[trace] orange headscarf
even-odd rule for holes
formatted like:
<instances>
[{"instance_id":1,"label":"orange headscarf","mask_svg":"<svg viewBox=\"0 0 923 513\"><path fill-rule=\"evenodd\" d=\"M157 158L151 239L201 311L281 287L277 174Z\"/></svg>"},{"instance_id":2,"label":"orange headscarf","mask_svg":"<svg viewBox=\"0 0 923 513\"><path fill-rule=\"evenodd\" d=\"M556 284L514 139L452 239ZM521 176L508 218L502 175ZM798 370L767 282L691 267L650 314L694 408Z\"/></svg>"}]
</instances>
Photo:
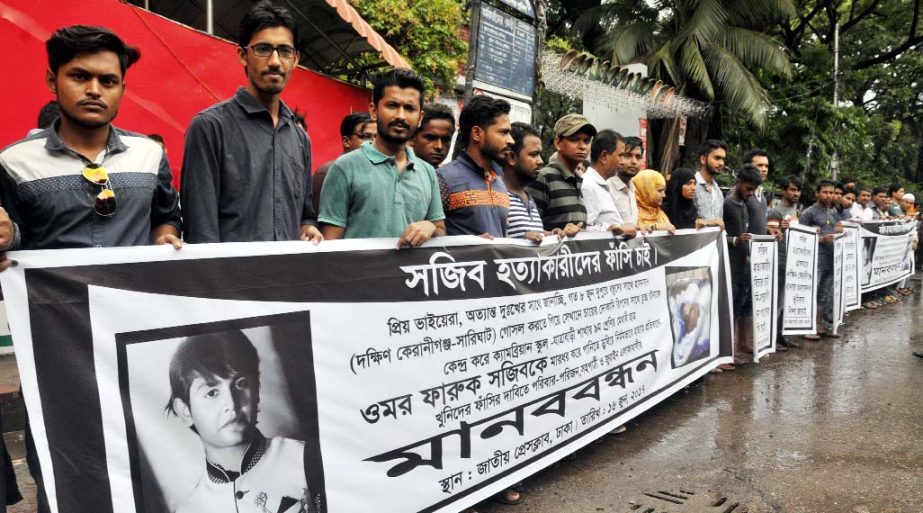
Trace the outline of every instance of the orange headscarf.
<instances>
[{"instance_id":1,"label":"orange headscarf","mask_svg":"<svg viewBox=\"0 0 923 513\"><path fill-rule=\"evenodd\" d=\"M656 224L658 228L670 224L667 214L659 207L653 205L656 200L658 188L665 188L666 184L665 179L661 173L655 170L647 169L641 171L631 180L635 188L638 210L638 228L649 228Z\"/></svg>"}]
</instances>

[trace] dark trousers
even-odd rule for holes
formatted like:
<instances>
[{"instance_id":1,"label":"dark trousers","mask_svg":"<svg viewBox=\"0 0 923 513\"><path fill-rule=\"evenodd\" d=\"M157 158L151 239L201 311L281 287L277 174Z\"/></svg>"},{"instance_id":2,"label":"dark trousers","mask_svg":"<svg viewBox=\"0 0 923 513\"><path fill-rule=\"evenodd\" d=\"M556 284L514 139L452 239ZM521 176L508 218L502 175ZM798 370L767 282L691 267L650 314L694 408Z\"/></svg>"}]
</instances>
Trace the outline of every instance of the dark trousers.
<instances>
[{"instance_id":1,"label":"dark trousers","mask_svg":"<svg viewBox=\"0 0 923 513\"><path fill-rule=\"evenodd\" d=\"M8 505L16 504L23 499L19 491L15 473L10 456L6 449L5 443L1 435L0 437L0 465L2 465L2 469L0 469L0 513L6 513ZM2 434L2 419L0 419L0 434Z\"/></svg>"},{"instance_id":2,"label":"dark trousers","mask_svg":"<svg viewBox=\"0 0 923 513\"><path fill-rule=\"evenodd\" d=\"M26 414L25 436L26 454L26 458L30 474L35 482L36 489L38 513L50 513L50 509L42 477L42 471L31 431L31 425L28 418L28 414Z\"/></svg>"}]
</instances>

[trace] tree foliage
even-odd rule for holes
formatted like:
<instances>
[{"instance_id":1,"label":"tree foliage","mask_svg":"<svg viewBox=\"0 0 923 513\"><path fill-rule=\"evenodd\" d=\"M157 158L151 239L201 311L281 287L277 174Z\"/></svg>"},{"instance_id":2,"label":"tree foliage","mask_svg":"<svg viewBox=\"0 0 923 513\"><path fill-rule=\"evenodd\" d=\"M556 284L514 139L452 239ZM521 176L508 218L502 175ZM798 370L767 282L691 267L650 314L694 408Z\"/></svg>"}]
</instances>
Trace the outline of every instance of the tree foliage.
<instances>
[{"instance_id":1,"label":"tree foliage","mask_svg":"<svg viewBox=\"0 0 923 513\"><path fill-rule=\"evenodd\" d=\"M460 63L466 59L467 42L459 36L459 28L467 24L467 13L464 2L460 0L350 0L350 2L370 25L410 63L414 70L422 76L429 91L450 91L454 86Z\"/></svg>"},{"instance_id":2,"label":"tree foliage","mask_svg":"<svg viewBox=\"0 0 923 513\"><path fill-rule=\"evenodd\" d=\"M798 17L777 26L776 33L789 46L794 64L793 78L787 81L765 80L771 104L766 129L761 132L731 116L725 116L725 137L742 148L757 145L765 147L773 154L777 177L783 174L804 175L809 185L832 174L831 162L835 151L839 158L839 177L851 176L871 186L902 182L911 190L918 191L923 175L921 144L923 128L923 28L918 26L923 7L920 0L860 0L845 2L798 0ZM839 103L835 108L832 102L834 81L833 72L835 23L840 23L840 72Z\"/></svg>"},{"instance_id":3,"label":"tree foliage","mask_svg":"<svg viewBox=\"0 0 923 513\"><path fill-rule=\"evenodd\" d=\"M575 26L601 25L606 30L596 43L596 50L610 56L614 64L645 62L651 76L673 85L686 96L706 101L721 101L756 126L763 126L767 104L764 88L754 74L755 69L787 77L790 73L789 59L781 43L764 31L794 13L794 7L786 0L677 0L652 2L650 6L628 8L620 3L604 3L587 11L577 18Z\"/></svg>"}]
</instances>

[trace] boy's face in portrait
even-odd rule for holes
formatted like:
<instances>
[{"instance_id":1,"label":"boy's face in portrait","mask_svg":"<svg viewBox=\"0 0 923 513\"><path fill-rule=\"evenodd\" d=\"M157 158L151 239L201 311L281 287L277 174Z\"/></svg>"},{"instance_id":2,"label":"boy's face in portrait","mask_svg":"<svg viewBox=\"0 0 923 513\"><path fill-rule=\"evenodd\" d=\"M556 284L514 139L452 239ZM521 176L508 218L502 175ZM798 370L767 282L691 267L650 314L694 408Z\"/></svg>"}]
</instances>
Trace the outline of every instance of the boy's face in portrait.
<instances>
[{"instance_id":1,"label":"boy's face in portrait","mask_svg":"<svg viewBox=\"0 0 923 513\"><path fill-rule=\"evenodd\" d=\"M189 405L184 404L181 399L176 399L175 409L189 427L194 427L206 448L218 449L232 447L247 443L251 440L257 419L259 397L258 382L253 378L233 373L229 378L214 376L207 380L199 375L192 381L189 392Z\"/></svg>"}]
</instances>

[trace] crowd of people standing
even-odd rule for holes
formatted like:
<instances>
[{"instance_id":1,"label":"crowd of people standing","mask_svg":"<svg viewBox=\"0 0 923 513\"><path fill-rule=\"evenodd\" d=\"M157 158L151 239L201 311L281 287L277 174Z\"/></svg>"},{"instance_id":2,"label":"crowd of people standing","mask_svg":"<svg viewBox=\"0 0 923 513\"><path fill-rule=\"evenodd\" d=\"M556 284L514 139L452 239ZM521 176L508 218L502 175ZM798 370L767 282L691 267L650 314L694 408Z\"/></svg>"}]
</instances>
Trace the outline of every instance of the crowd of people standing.
<instances>
[{"instance_id":1,"label":"crowd of people standing","mask_svg":"<svg viewBox=\"0 0 923 513\"><path fill-rule=\"evenodd\" d=\"M597 127L581 114L566 114L553 125L554 153L547 163L539 129L510 119L510 103L487 95L468 99L457 118L444 104L425 104L425 82L410 69L392 69L375 77L369 112L346 115L340 127L344 154L314 169L309 135L280 96L298 61L298 28L288 11L265 1L255 4L241 22L236 58L248 79L234 96L197 114L187 128L180 191L175 190L163 144L112 125L125 91L125 74L141 55L107 28L74 25L57 30L46 43L49 66L46 81L61 110L56 120L0 152L0 271L13 264L5 257L8 250L102 247L196 243L301 240L314 243L343 238L396 238L398 248L418 246L435 237L462 235L542 241L546 237L571 237L584 230L629 238L656 231L718 227L726 231L731 263L739 364L750 343L747 244L752 234L775 235L780 240L791 222L817 227L821 234L819 303L824 307L821 322L830 322L832 242L844 219L870 220L915 214L913 197L897 186L870 189L851 181L818 183L815 203L802 210L799 203L802 184L795 176L778 180L778 199L768 190L769 154L757 149L746 153L729 194L720 189L717 178L724 172L729 148L719 140L707 140L698 153L698 169L678 168L668 176L645 167L644 141ZM869 295L864 305L871 309L897 300L907 289ZM17 499L14 477L7 467L0 510ZM40 511L47 511L38 464L32 451L29 463L39 485ZM520 500L518 491L510 488L497 499L514 505ZM446 163L454 140L457 155ZM782 350L798 342L782 340Z\"/></svg>"}]
</instances>

